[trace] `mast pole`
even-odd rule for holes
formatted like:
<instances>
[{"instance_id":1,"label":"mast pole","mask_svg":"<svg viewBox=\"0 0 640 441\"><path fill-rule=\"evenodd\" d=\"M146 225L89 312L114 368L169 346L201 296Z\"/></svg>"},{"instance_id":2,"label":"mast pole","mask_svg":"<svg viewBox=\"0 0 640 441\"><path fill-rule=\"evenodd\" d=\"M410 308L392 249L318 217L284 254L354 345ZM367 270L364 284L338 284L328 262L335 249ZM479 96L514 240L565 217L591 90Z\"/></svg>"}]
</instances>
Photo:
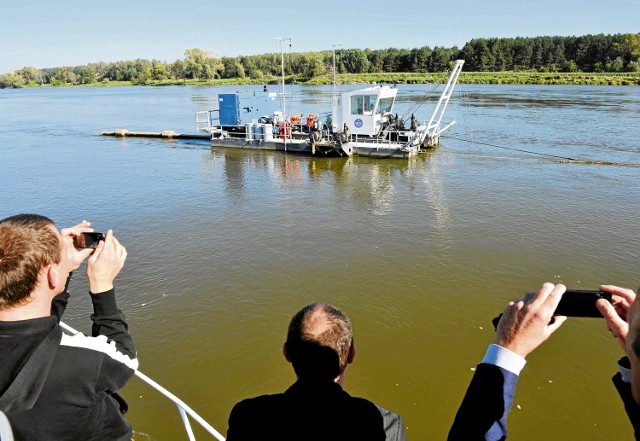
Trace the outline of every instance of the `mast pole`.
<instances>
[{"instance_id":1,"label":"mast pole","mask_svg":"<svg viewBox=\"0 0 640 441\"><path fill-rule=\"evenodd\" d=\"M336 83L336 47L341 46L341 44L332 44L333 60L333 74L332 97L332 127L335 123L337 110Z\"/></svg>"},{"instance_id":2,"label":"mast pole","mask_svg":"<svg viewBox=\"0 0 640 441\"><path fill-rule=\"evenodd\" d=\"M291 45L291 38L285 37L275 38L280 43L281 59L281 68L282 90L282 108L284 120L284 150L286 153L287 147L287 119L286 108L285 85L284 60L284 41L288 40ZM292 133L292 129L291 127L289 133Z\"/></svg>"}]
</instances>

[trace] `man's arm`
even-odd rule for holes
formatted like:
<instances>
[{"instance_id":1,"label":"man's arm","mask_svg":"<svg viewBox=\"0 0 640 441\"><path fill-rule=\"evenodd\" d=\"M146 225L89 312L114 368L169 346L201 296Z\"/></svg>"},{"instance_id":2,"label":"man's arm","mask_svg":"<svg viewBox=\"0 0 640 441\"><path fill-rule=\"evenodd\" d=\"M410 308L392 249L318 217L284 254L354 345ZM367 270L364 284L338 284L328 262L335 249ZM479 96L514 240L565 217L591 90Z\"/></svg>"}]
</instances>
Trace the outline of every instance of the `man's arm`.
<instances>
[{"instance_id":1,"label":"man's arm","mask_svg":"<svg viewBox=\"0 0 640 441\"><path fill-rule=\"evenodd\" d=\"M407 441L404 425L401 417L397 414L386 409L380 406L376 405L382 417L385 436L386 441Z\"/></svg>"},{"instance_id":2,"label":"man's arm","mask_svg":"<svg viewBox=\"0 0 640 441\"><path fill-rule=\"evenodd\" d=\"M109 341L114 341L118 350L133 359L136 359L136 352L133 340L128 331L128 324L125 319L124 314L117 307L115 295L115 290L112 289L103 293L91 295L94 311L90 318L93 322L92 329L92 336L105 335Z\"/></svg>"},{"instance_id":3,"label":"man's arm","mask_svg":"<svg viewBox=\"0 0 640 441\"><path fill-rule=\"evenodd\" d=\"M597 306L607 323L607 328L619 342L626 356L619 360L618 365L619 371L612 380L622 400L629 419L634 429L636 440L640 440L640 406L637 401L640 396L636 391L640 390L639 378L640 373L637 350L640 333L640 306L635 292L629 289L610 285L601 285L600 289L612 294L611 304L604 300L597 300Z\"/></svg>"},{"instance_id":4,"label":"man's arm","mask_svg":"<svg viewBox=\"0 0 640 441\"><path fill-rule=\"evenodd\" d=\"M66 269L69 272L65 286L62 292L52 299L51 314L57 317L58 323L61 319L63 314L66 309L70 295L68 289L70 282L73 273L91 253L94 250L86 249L79 249L74 246L74 238L84 232L93 231L89 222L84 219L81 223L69 228L63 228L60 232L64 247L63 247L65 255L64 260L68 265Z\"/></svg>"},{"instance_id":5,"label":"man's arm","mask_svg":"<svg viewBox=\"0 0 640 441\"><path fill-rule=\"evenodd\" d=\"M113 235L110 229L105 236L105 240L100 242L90 257L88 262L87 269L94 312L91 317L93 322L92 331L92 336L104 335L111 341L115 342L117 349L131 358L136 359L136 353L133 341L128 331L128 325L123 314L117 307L114 288L114 280L124 265L127 255L126 249L121 245Z\"/></svg>"},{"instance_id":6,"label":"man's arm","mask_svg":"<svg viewBox=\"0 0 640 441\"><path fill-rule=\"evenodd\" d=\"M546 283L535 293L527 293L519 302L509 302L497 327L495 342L489 348L482 363L478 366L449 433L448 440L505 440L507 435L507 418L512 405L519 373L525 364L525 357L543 342L562 325L566 317L558 317L551 323L554 312L566 288L562 285Z\"/></svg>"},{"instance_id":7,"label":"man's arm","mask_svg":"<svg viewBox=\"0 0 640 441\"><path fill-rule=\"evenodd\" d=\"M104 241L100 241L88 260L87 273L94 312L91 316L93 322L92 329L92 337L86 337L81 334L70 336L63 336L61 345L90 348L103 354L100 374L96 381L96 390L105 392L118 402L121 412L125 413L128 408L127 404L116 392L123 387L138 367L135 347L128 331L128 326L123 314L117 307L114 289L114 280L124 265L127 255L126 249L121 245L110 230L106 233Z\"/></svg>"},{"instance_id":8,"label":"man's arm","mask_svg":"<svg viewBox=\"0 0 640 441\"><path fill-rule=\"evenodd\" d=\"M513 401L519 374L526 361L518 355L500 346L493 344L488 348L483 360L477 367L455 419L447 440L502 440L506 438L507 430L507 420Z\"/></svg>"},{"instance_id":9,"label":"man's arm","mask_svg":"<svg viewBox=\"0 0 640 441\"><path fill-rule=\"evenodd\" d=\"M625 356L618 361L619 372L612 378L612 380L622 400L628 417L634 429L636 440L640 440L640 405L634 400L631 389L631 367L628 358Z\"/></svg>"},{"instance_id":10,"label":"man's arm","mask_svg":"<svg viewBox=\"0 0 640 441\"><path fill-rule=\"evenodd\" d=\"M478 365L449 433L448 440L505 440L507 433L507 418L510 412L517 382L518 376L497 366L485 363Z\"/></svg>"}]
</instances>

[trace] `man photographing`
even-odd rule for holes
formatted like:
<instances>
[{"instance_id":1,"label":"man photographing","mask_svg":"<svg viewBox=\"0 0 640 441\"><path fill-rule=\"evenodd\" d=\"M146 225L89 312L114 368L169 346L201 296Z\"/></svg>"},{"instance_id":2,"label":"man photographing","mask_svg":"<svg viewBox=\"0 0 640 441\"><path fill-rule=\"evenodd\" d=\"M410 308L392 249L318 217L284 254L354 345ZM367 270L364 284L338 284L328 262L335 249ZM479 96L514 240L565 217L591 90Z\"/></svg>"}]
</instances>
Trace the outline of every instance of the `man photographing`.
<instances>
[{"instance_id":1,"label":"man photographing","mask_svg":"<svg viewBox=\"0 0 640 441\"><path fill-rule=\"evenodd\" d=\"M0 410L6 414L11 424L16 440L131 440L132 428L123 415L128 406L117 393L133 374L138 365L135 348L122 312L117 309L113 282L125 263L127 252L110 230L94 249L79 249L74 246L74 238L84 233L93 231L88 222L84 221L76 226L58 231L50 219L40 215L22 214L0 220L0 361ZM91 338L80 334L73 336L64 335L59 323L69 298L67 289L71 274L85 261L93 309Z\"/></svg>"},{"instance_id":2,"label":"man photographing","mask_svg":"<svg viewBox=\"0 0 640 441\"><path fill-rule=\"evenodd\" d=\"M448 435L448 441L490 440L495 441L507 439L507 419L513 402L519 375L526 363L526 357L549 338L566 321L567 317L554 315L566 289L565 285L545 283L535 292L529 292L519 300L509 302L497 326L494 343L489 346L482 362L478 365ZM601 298L595 301L596 308L605 319L609 330L619 341L626 354L618 363L619 372L614 376L613 381L624 403L626 412L635 431L635 439L640 440L640 381L640 307L636 294L632 290L611 285L600 285L600 291L610 294L610 301Z\"/></svg>"}]
</instances>

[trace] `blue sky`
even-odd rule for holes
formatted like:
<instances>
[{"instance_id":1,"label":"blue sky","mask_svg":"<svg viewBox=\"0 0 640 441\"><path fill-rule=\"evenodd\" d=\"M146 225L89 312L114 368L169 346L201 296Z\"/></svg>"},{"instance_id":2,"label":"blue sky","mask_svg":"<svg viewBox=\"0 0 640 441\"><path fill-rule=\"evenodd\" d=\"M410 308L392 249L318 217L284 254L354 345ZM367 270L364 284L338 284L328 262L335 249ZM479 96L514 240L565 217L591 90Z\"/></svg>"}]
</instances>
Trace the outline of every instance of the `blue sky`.
<instances>
[{"instance_id":1,"label":"blue sky","mask_svg":"<svg viewBox=\"0 0 640 441\"><path fill-rule=\"evenodd\" d=\"M8 2L0 12L0 75L29 65L39 68L78 65L102 61L132 60L137 58L154 59L170 62L183 58L186 48L200 48L221 56L251 55L279 51L275 37L291 37L293 52L329 50L335 43L344 48L413 48L425 46L461 47L471 38L632 33L640 32L640 3L636 0L528 0L484 0L431 1L406 0L398 3L388 0L351 1L283 2L244 0L208 1L177 0L113 0L108 2L27 0L23 2Z\"/></svg>"}]
</instances>

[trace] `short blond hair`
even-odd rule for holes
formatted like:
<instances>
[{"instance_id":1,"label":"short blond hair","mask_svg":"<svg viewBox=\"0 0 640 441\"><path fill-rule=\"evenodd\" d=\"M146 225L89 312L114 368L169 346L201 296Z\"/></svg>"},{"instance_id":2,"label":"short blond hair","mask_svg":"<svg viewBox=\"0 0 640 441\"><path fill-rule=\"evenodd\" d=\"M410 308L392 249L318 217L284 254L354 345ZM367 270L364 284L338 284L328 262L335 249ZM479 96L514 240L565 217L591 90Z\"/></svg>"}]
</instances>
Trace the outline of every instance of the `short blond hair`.
<instances>
[{"instance_id":1,"label":"short blond hair","mask_svg":"<svg viewBox=\"0 0 640 441\"><path fill-rule=\"evenodd\" d=\"M49 264L59 263L61 259L60 242L55 232L49 227L55 225L52 220L44 216L33 214L20 214L0 220L0 309L7 309L22 303L27 302L36 286L40 271Z\"/></svg>"}]
</instances>

